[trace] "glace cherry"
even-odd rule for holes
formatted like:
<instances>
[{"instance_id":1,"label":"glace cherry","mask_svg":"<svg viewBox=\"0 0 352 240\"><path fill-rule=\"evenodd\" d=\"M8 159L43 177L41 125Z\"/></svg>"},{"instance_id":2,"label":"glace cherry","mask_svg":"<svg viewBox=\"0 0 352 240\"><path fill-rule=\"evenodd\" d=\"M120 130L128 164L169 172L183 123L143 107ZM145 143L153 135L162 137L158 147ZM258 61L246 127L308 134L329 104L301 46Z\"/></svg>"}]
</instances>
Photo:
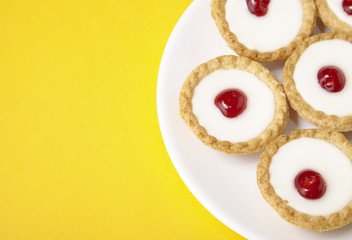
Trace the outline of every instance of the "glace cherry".
<instances>
[{"instance_id":1,"label":"glace cherry","mask_svg":"<svg viewBox=\"0 0 352 240\"><path fill-rule=\"evenodd\" d=\"M270 2L270 0L246 0L247 2L247 6L249 11L253 14L259 17L262 16L263 16L267 13L268 9L268 5Z\"/></svg>"},{"instance_id":2,"label":"glace cherry","mask_svg":"<svg viewBox=\"0 0 352 240\"><path fill-rule=\"evenodd\" d=\"M215 104L219 109L224 116L229 118L233 118L237 116L243 112L246 108L247 104L247 98L246 96L241 90L237 89L228 89L219 93L216 97L214 101Z\"/></svg>"},{"instance_id":3,"label":"glace cherry","mask_svg":"<svg viewBox=\"0 0 352 240\"><path fill-rule=\"evenodd\" d=\"M346 80L345 81L345 76L342 70L335 66L327 66L320 69L317 75L318 81L322 88L323 88L329 92L338 92L342 90L344 88Z\"/></svg>"},{"instance_id":4,"label":"glace cherry","mask_svg":"<svg viewBox=\"0 0 352 240\"><path fill-rule=\"evenodd\" d=\"M348 15L352 15L352 0L343 0L342 5L342 6L344 10Z\"/></svg>"},{"instance_id":5,"label":"glace cherry","mask_svg":"<svg viewBox=\"0 0 352 240\"><path fill-rule=\"evenodd\" d=\"M309 199L317 199L321 198L324 194L326 190L326 183L323 177L318 173L314 171L310 170L302 170L296 177L294 182L297 190L302 197Z\"/></svg>"}]
</instances>

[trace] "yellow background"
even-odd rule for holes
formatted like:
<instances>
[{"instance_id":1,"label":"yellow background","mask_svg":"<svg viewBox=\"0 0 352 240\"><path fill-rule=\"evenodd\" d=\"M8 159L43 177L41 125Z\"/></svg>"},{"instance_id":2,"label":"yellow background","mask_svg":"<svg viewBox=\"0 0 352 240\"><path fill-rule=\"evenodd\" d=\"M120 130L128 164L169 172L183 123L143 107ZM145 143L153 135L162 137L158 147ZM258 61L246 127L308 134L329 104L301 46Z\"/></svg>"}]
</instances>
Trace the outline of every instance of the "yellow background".
<instances>
[{"instance_id":1,"label":"yellow background","mask_svg":"<svg viewBox=\"0 0 352 240\"><path fill-rule=\"evenodd\" d=\"M157 120L156 105L156 88L158 68L164 47L175 24L192 0L80 0L0 0L0 240L29 239L85 239L243 239L207 212L188 190L173 167L162 141Z\"/></svg>"}]
</instances>

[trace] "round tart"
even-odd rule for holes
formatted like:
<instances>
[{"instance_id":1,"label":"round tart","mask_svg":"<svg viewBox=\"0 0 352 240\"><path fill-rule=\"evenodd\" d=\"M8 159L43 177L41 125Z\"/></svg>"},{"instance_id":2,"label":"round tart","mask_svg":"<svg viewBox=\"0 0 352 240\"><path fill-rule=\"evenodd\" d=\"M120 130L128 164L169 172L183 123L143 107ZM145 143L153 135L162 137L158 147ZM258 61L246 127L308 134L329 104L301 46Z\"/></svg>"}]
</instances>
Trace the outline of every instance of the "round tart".
<instances>
[{"instance_id":1,"label":"round tart","mask_svg":"<svg viewBox=\"0 0 352 240\"><path fill-rule=\"evenodd\" d=\"M351 37L347 37L344 33L324 33L308 38L302 45L298 47L286 61L283 72L284 82L284 88L292 107L306 120L322 128L331 130L344 131L352 130L352 92L352 65L350 58L352 51Z\"/></svg>"},{"instance_id":2,"label":"round tart","mask_svg":"<svg viewBox=\"0 0 352 240\"><path fill-rule=\"evenodd\" d=\"M311 35L314 28L317 13L314 0L218 0L212 0L211 5L211 12L220 33L231 49L232 49L239 55L247 57L260 62L272 62L278 60L287 58L301 41Z\"/></svg>"},{"instance_id":3,"label":"round tart","mask_svg":"<svg viewBox=\"0 0 352 240\"><path fill-rule=\"evenodd\" d=\"M279 136L285 127L289 113L285 95L281 85L276 79L272 73L260 64L245 57L232 56L228 55L218 57L202 64L192 71L184 83L181 90L179 101L180 113L181 117L199 139L206 145L223 152L230 154L242 154L254 152L262 150L269 142Z\"/></svg>"},{"instance_id":4,"label":"round tart","mask_svg":"<svg viewBox=\"0 0 352 240\"><path fill-rule=\"evenodd\" d=\"M282 135L273 141L265 150L261 155L257 170L257 184L264 198L277 212L282 218L293 224L306 229L317 231L326 231L341 227L352 221L352 146L342 133L326 130L311 129L307 130L298 130L291 132L290 136Z\"/></svg>"},{"instance_id":5,"label":"round tart","mask_svg":"<svg viewBox=\"0 0 352 240\"><path fill-rule=\"evenodd\" d=\"M341 32L352 33L352 0L316 0L316 4L318 9L318 13L324 24L328 26L331 30L337 32Z\"/></svg>"}]
</instances>

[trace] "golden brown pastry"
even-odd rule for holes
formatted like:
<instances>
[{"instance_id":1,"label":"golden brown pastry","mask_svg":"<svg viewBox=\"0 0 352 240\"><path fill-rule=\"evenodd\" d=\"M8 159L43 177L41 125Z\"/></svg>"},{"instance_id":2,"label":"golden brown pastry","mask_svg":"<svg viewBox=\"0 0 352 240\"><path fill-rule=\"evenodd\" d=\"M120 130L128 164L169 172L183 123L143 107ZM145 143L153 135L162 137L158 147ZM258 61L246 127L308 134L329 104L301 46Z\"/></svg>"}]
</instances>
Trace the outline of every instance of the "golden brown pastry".
<instances>
[{"instance_id":1,"label":"golden brown pastry","mask_svg":"<svg viewBox=\"0 0 352 240\"><path fill-rule=\"evenodd\" d=\"M352 38L343 33L323 33L309 38L300 45L286 61L283 72L284 82L284 88L291 105L304 119L322 128L340 131L347 131L352 130L352 92L352 64L349 57L352 56Z\"/></svg>"},{"instance_id":2,"label":"golden brown pastry","mask_svg":"<svg viewBox=\"0 0 352 240\"><path fill-rule=\"evenodd\" d=\"M333 131L313 129L307 130L297 130L292 132L289 136L283 135L274 140L265 150L261 155L257 170L257 184L264 198L276 211L282 218L293 224L306 229L317 231L325 231L335 229L352 222L352 146L343 134Z\"/></svg>"},{"instance_id":3,"label":"golden brown pastry","mask_svg":"<svg viewBox=\"0 0 352 240\"><path fill-rule=\"evenodd\" d=\"M287 58L301 41L310 36L315 26L315 22L317 13L314 0L287 0L283 1L277 0L252 1L238 0L212 0L211 5L211 12L217 27L221 35L228 45L232 49L239 55L247 57L260 62L272 62L278 60ZM252 4L254 2L258 3L258 6Z\"/></svg>"},{"instance_id":4,"label":"golden brown pastry","mask_svg":"<svg viewBox=\"0 0 352 240\"><path fill-rule=\"evenodd\" d=\"M223 152L231 154L242 154L260 151L271 141L281 134L286 125L287 120L289 113L285 94L280 83L276 79L272 73L260 64L245 57L232 56L231 55L218 57L200 65L195 69L191 73L185 81L180 94L179 101L180 113L181 117L199 139L206 145Z\"/></svg>"}]
</instances>

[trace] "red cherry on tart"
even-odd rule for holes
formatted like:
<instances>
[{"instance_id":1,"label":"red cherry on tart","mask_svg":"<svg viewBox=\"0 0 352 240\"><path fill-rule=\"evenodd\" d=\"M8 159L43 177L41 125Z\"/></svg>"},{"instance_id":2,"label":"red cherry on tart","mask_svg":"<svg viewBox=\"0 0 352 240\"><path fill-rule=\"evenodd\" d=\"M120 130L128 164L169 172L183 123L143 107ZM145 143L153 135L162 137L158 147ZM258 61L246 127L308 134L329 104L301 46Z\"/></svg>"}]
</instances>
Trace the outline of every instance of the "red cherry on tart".
<instances>
[{"instance_id":1,"label":"red cherry on tart","mask_svg":"<svg viewBox=\"0 0 352 240\"><path fill-rule=\"evenodd\" d=\"M352 0L343 0L342 5L342 6L344 10L348 15L352 15Z\"/></svg>"},{"instance_id":2,"label":"red cherry on tart","mask_svg":"<svg viewBox=\"0 0 352 240\"><path fill-rule=\"evenodd\" d=\"M323 177L318 173L314 171L310 170L304 170L297 174L297 175L294 182L297 190L302 197L309 199L317 199L321 198L324 194L326 190L326 183Z\"/></svg>"},{"instance_id":3,"label":"red cherry on tart","mask_svg":"<svg viewBox=\"0 0 352 240\"><path fill-rule=\"evenodd\" d=\"M318 81L322 88L329 92L338 92L342 90L344 88L346 80L345 81L345 76L342 70L335 66L327 66L320 69L317 75Z\"/></svg>"},{"instance_id":4,"label":"red cherry on tart","mask_svg":"<svg viewBox=\"0 0 352 240\"><path fill-rule=\"evenodd\" d=\"M246 0L247 2L247 6L249 11L253 14L259 17L262 16L263 16L267 13L268 9L268 5L270 2L270 0Z\"/></svg>"},{"instance_id":5,"label":"red cherry on tart","mask_svg":"<svg viewBox=\"0 0 352 240\"><path fill-rule=\"evenodd\" d=\"M247 102L247 98L246 96L241 90L237 89L226 89L218 94L215 99L214 102L224 116L228 118L233 118L241 114L246 108Z\"/></svg>"}]
</instances>

